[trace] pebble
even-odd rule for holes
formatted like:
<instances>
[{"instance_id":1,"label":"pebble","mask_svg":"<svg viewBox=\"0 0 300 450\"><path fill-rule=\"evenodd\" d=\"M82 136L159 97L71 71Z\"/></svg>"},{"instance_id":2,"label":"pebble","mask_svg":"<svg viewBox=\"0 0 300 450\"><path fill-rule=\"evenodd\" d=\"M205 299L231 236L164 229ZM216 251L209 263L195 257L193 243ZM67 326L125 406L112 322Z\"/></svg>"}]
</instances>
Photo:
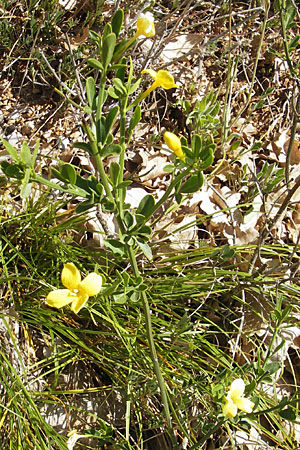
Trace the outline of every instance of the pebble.
<instances>
[{"instance_id":1,"label":"pebble","mask_svg":"<svg viewBox=\"0 0 300 450\"><path fill-rule=\"evenodd\" d=\"M23 135L17 131L15 131L7 137L7 141L12 145L14 146L18 144L22 139L23 141Z\"/></svg>"}]
</instances>

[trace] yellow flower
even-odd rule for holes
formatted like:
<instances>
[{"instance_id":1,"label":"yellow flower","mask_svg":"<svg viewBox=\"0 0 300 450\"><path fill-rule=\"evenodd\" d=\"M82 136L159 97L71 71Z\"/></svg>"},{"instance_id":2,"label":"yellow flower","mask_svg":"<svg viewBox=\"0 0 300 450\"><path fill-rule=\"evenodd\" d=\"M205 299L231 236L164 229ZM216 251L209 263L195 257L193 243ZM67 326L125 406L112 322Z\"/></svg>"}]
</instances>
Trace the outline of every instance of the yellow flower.
<instances>
[{"instance_id":1,"label":"yellow flower","mask_svg":"<svg viewBox=\"0 0 300 450\"><path fill-rule=\"evenodd\" d=\"M87 436L78 434L76 429L71 431L67 434L67 435L68 438L67 443L68 450L73 450L74 447L77 441L81 438L85 438Z\"/></svg>"},{"instance_id":2,"label":"yellow flower","mask_svg":"<svg viewBox=\"0 0 300 450\"><path fill-rule=\"evenodd\" d=\"M241 379L237 379L232 382L229 392L226 397L226 402L223 408L223 416L232 418L235 417L239 409L247 413L251 413L254 406L254 404L251 400L244 398L245 382Z\"/></svg>"},{"instance_id":3,"label":"yellow flower","mask_svg":"<svg viewBox=\"0 0 300 450\"><path fill-rule=\"evenodd\" d=\"M185 156L182 150L180 138L173 133L166 131L164 134L164 140L169 149L173 151L177 157L181 159L185 159Z\"/></svg>"},{"instance_id":4,"label":"yellow flower","mask_svg":"<svg viewBox=\"0 0 300 450\"><path fill-rule=\"evenodd\" d=\"M160 70L157 72L151 69L146 69L141 72L144 73L148 73L154 80L154 81L150 87L143 93L140 99L144 98L148 95L155 89L160 86L161 87L167 90L169 89L178 87L179 86L175 84L173 76L167 71L165 70Z\"/></svg>"},{"instance_id":5,"label":"yellow flower","mask_svg":"<svg viewBox=\"0 0 300 450\"><path fill-rule=\"evenodd\" d=\"M135 39L139 37L141 35L143 35L149 38L149 37L153 37L155 34L155 30L154 19L153 15L149 12L144 13L146 14L140 14L138 18L137 19L137 28L136 32L134 36Z\"/></svg>"},{"instance_id":6,"label":"yellow flower","mask_svg":"<svg viewBox=\"0 0 300 450\"><path fill-rule=\"evenodd\" d=\"M102 277L94 272L89 274L81 281L81 276L79 271L73 263L67 263L62 270L61 276L62 284L68 289L58 289L50 292L46 298L46 302L50 307L61 308L71 303L71 310L76 314L83 308L90 296L96 295L100 292L102 284Z\"/></svg>"}]
</instances>

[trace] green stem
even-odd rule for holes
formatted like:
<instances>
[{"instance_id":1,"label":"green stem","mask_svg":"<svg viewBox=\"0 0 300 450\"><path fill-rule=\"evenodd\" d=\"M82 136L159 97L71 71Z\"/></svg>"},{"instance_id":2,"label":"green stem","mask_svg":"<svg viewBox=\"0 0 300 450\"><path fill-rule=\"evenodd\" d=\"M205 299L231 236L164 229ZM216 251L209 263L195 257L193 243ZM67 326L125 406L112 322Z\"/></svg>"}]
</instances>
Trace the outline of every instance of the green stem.
<instances>
[{"instance_id":1,"label":"green stem","mask_svg":"<svg viewBox=\"0 0 300 450\"><path fill-rule=\"evenodd\" d=\"M155 81L145 92L140 94L133 103L132 103L127 107L127 111L128 111L139 104L142 100L148 96L157 86L158 88L158 84L155 84Z\"/></svg>"},{"instance_id":2,"label":"green stem","mask_svg":"<svg viewBox=\"0 0 300 450\"><path fill-rule=\"evenodd\" d=\"M182 172L177 175L175 179L171 182L165 193L160 199L153 207L151 211L149 213L149 217L151 217L163 204L169 197L173 189L177 186L180 181L188 175L191 171L191 167L189 167L189 168Z\"/></svg>"},{"instance_id":3,"label":"green stem","mask_svg":"<svg viewBox=\"0 0 300 450\"><path fill-rule=\"evenodd\" d=\"M88 138L92 151L93 156L95 160L96 166L106 194L109 200L110 201L115 204L115 201L113 196L109 185L107 176L104 169L103 164L97 145L95 138L91 130L85 122L83 122L82 127Z\"/></svg>"},{"instance_id":4,"label":"green stem","mask_svg":"<svg viewBox=\"0 0 300 450\"><path fill-rule=\"evenodd\" d=\"M147 337L149 345L150 352L155 374L157 378L158 383L161 395L161 398L164 409L169 433L172 443L174 449L178 448L177 447L176 438L174 434L170 412L167 394L164 380L161 371L156 350L154 341L152 325L150 308L146 293L143 290L141 294L142 298L143 306L145 318L145 322ZM131 246L127 245L128 254L133 271L136 278L140 276L140 271L139 271L134 251Z\"/></svg>"},{"instance_id":5,"label":"green stem","mask_svg":"<svg viewBox=\"0 0 300 450\"><path fill-rule=\"evenodd\" d=\"M128 379L127 390L126 406L125 421L125 437L128 442L129 442L130 436L130 428L131 408L131 398L130 400L131 392L131 381L132 380ZM131 358L132 356L130 353L129 358L129 362L128 375L130 378L132 367L132 362Z\"/></svg>"},{"instance_id":6,"label":"green stem","mask_svg":"<svg viewBox=\"0 0 300 450\"><path fill-rule=\"evenodd\" d=\"M172 426L172 422L164 380L161 371L158 359L154 341L151 319L150 307L148 301L146 293L144 291L141 293L142 297L143 307L145 318L146 332L155 374L157 378L158 383L161 394L162 402L164 409L167 422L167 426L174 449L177 448L176 440ZM110 201L114 201L103 166L101 158L97 151L97 146L91 135L91 132L88 127L84 127L93 150L97 167L102 182L106 193ZM136 278L140 276L140 272L137 263L136 257L133 248L127 244L127 249L129 258L134 275ZM120 215L116 217L120 230L121 234L124 234L124 225ZM175 180L171 184L172 188L167 190L170 192L173 188ZM182 173L180 178L184 177L188 171ZM163 197L165 199L169 196L165 194ZM159 204L162 204L164 200L160 200ZM176 179L177 183L178 179Z\"/></svg>"},{"instance_id":7,"label":"green stem","mask_svg":"<svg viewBox=\"0 0 300 450\"><path fill-rule=\"evenodd\" d=\"M286 5L281 2L280 3L279 9L280 11L280 16L281 28L283 40L283 46L287 63L288 64L289 70L294 80L299 84L299 80L295 71L291 58L287 40L286 30L286 26L284 18L284 12Z\"/></svg>"},{"instance_id":8,"label":"green stem","mask_svg":"<svg viewBox=\"0 0 300 450\"><path fill-rule=\"evenodd\" d=\"M104 69L101 74L100 80L98 97L97 102L96 122L96 123L101 119L102 113L102 109L104 101L105 84L106 78L106 72Z\"/></svg>"},{"instance_id":9,"label":"green stem","mask_svg":"<svg viewBox=\"0 0 300 450\"><path fill-rule=\"evenodd\" d=\"M121 151L119 159L120 171L119 179L119 183L122 183L123 179L125 159L125 154L127 146L125 141L126 131L126 110L128 98L128 94L123 100L124 101L120 100L120 139ZM123 205L125 201L126 192L126 188L119 189L119 213L121 218L123 218Z\"/></svg>"}]
</instances>

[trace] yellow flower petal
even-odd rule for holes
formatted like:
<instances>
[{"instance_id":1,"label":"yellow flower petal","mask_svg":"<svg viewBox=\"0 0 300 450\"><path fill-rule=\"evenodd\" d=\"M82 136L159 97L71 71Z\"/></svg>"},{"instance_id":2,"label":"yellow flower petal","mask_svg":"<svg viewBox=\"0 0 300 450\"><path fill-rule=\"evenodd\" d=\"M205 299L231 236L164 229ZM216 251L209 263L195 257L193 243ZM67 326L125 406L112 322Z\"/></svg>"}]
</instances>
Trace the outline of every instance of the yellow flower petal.
<instances>
[{"instance_id":1,"label":"yellow flower petal","mask_svg":"<svg viewBox=\"0 0 300 450\"><path fill-rule=\"evenodd\" d=\"M169 89L178 87L179 86L175 84L173 76L167 71L165 70L159 70L156 75L156 80L159 84L159 85L165 89Z\"/></svg>"},{"instance_id":2,"label":"yellow flower petal","mask_svg":"<svg viewBox=\"0 0 300 450\"><path fill-rule=\"evenodd\" d=\"M137 22L137 27L136 36L143 35L147 37L152 37L155 35L155 31L154 20L153 16L151 13L147 12L146 14L142 14L138 17Z\"/></svg>"},{"instance_id":3,"label":"yellow flower petal","mask_svg":"<svg viewBox=\"0 0 300 450\"><path fill-rule=\"evenodd\" d=\"M89 296L93 296L98 294L100 292L102 284L102 278L100 275L93 272L93 273L88 274L80 284L79 283L78 289L82 292L83 292Z\"/></svg>"},{"instance_id":4,"label":"yellow flower petal","mask_svg":"<svg viewBox=\"0 0 300 450\"><path fill-rule=\"evenodd\" d=\"M157 72L151 69L145 69L141 72L142 74L146 73L148 74L155 80L157 76Z\"/></svg>"},{"instance_id":5,"label":"yellow flower petal","mask_svg":"<svg viewBox=\"0 0 300 450\"><path fill-rule=\"evenodd\" d=\"M58 289L53 291L52 291L47 295L46 302L49 306L57 308L61 308L67 305L72 302L74 297L71 294L70 290L66 289Z\"/></svg>"},{"instance_id":6,"label":"yellow flower petal","mask_svg":"<svg viewBox=\"0 0 300 450\"><path fill-rule=\"evenodd\" d=\"M223 416L231 418L235 417L237 413L237 407L235 403L234 403L230 400L228 400L223 407Z\"/></svg>"},{"instance_id":7,"label":"yellow flower petal","mask_svg":"<svg viewBox=\"0 0 300 450\"><path fill-rule=\"evenodd\" d=\"M88 294L82 292L73 297L73 302L72 300L71 310L76 314L84 307L89 297Z\"/></svg>"},{"instance_id":8,"label":"yellow flower petal","mask_svg":"<svg viewBox=\"0 0 300 450\"><path fill-rule=\"evenodd\" d=\"M238 398L243 396L245 388L245 384L243 380L239 378L240 379L235 379L232 383L228 394L227 399L231 399L234 401Z\"/></svg>"},{"instance_id":9,"label":"yellow flower petal","mask_svg":"<svg viewBox=\"0 0 300 450\"><path fill-rule=\"evenodd\" d=\"M246 398L242 397L235 399L235 404L237 405L238 409L242 410L243 412L250 413L252 412L254 405L254 403L250 400Z\"/></svg>"},{"instance_id":10,"label":"yellow flower petal","mask_svg":"<svg viewBox=\"0 0 300 450\"><path fill-rule=\"evenodd\" d=\"M183 159L185 158L185 156L182 150L180 138L173 133L167 131L167 132L164 133L164 140L169 149L173 151L178 158Z\"/></svg>"},{"instance_id":11,"label":"yellow flower petal","mask_svg":"<svg viewBox=\"0 0 300 450\"><path fill-rule=\"evenodd\" d=\"M68 289L72 291L72 290L77 289L79 284L81 280L81 276L79 271L75 266L73 263L66 263L62 271L61 276L62 284Z\"/></svg>"}]
</instances>

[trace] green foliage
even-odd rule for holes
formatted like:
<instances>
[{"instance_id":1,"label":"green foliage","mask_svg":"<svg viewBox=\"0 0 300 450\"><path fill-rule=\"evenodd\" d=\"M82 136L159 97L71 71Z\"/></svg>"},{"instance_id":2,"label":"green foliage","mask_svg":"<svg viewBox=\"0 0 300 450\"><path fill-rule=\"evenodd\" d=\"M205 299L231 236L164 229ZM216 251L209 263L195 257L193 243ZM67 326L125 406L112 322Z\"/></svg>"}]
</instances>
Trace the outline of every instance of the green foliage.
<instances>
[{"instance_id":1,"label":"green foliage","mask_svg":"<svg viewBox=\"0 0 300 450\"><path fill-rule=\"evenodd\" d=\"M193 107L188 100L179 100L179 104L183 109L186 114L186 124L190 130L196 133L201 134L202 139L204 139L208 136L214 137L218 135L218 131L221 125L219 120L218 115L220 108L220 102L218 102L215 94L212 90L208 95L197 101Z\"/></svg>"},{"instance_id":2,"label":"green foliage","mask_svg":"<svg viewBox=\"0 0 300 450\"><path fill-rule=\"evenodd\" d=\"M249 260L257 245L213 245L211 240L196 240L182 251L164 248L163 229L159 228L160 214L176 213L177 206L201 189L213 168L220 132L220 103L214 90L193 105L189 100L179 101L186 117L187 135L180 137L184 158L173 156L173 162L168 165L169 183L163 196L158 201L155 195L147 194L134 209L126 201L126 188L135 181L134 176L125 179L125 156L132 143L143 112L142 95L139 91L141 79L136 76L135 66L128 54L135 39L121 39L125 14L120 8L98 33L90 29L90 39L79 75L84 77L81 104L69 98L70 92L62 85L62 94L81 109L83 140L73 144L91 157L95 173L85 173L70 163L59 162L47 179L38 173L39 142L32 149L25 141L19 150L4 139L0 139L11 161L2 161L1 189L26 199L26 210L20 212L7 207L6 192L1 199L0 251L4 309L1 316L8 339L18 363L16 368L7 354L6 342L0 344L0 383L4 388L0 423L5 430L4 443L9 449L29 444L38 449L67 449L67 438L50 426L41 413L41 405L50 404L57 409L62 405L68 419L73 414L80 416L85 428L80 432L83 446L90 437L98 443L86 444L88 448L103 446L136 450L147 447L149 433L166 432L169 448L177 449L176 440L184 439L189 450L201 448L214 436L227 434L233 443L235 429L250 433L252 424L276 445L291 450L293 443L285 428L283 420L293 423L296 419L299 390L280 401L264 385L271 385L276 393L275 377L284 368L279 358L287 343L281 332L293 324L292 312L297 306L299 290L296 280L271 271L249 270ZM83 274L94 271L103 275L103 290L76 316L68 309L49 309L44 300L50 290L61 285L59 276L64 263L74 262ZM30 27L20 39L22 46L31 46L37 34L51 43L65 15L57 2L29 2ZM275 190L284 178L283 169L265 161L251 180L245 169L241 185L247 198L247 209L258 192L264 197ZM244 378L246 385L245 395L256 403L253 413L240 412L232 420L222 417L222 409L229 384L236 378ZM299 256L294 247L281 243L276 246L266 243L258 249L261 260L273 261L275 254L284 269L293 260L298 266ZM99 403L112 405L115 414L119 406L114 399L115 393L125 410L119 423L110 412L105 418L101 409L85 412L83 405L86 396L94 393L104 395ZM116 232L110 235L102 224L104 231L86 229L87 213L98 216L108 211L116 223ZM292 2L278 3L285 29L293 28L296 15ZM103 248L83 246L82 242L87 233L106 234ZM266 339L247 329L249 310L266 329ZM25 353L15 337L15 326L9 319L21 324L27 348ZM231 133L226 141L232 152L243 143L237 133ZM211 217L198 212L193 222L198 232ZM7 43L13 34L6 16L0 32L5 32ZM39 342L43 342L42 357L29 359ZM299 39L289 39L287 53L296 51ZM66 386L65 377L76 370L77 381ZM266 308L263 313L249 302L253 297ZM192 225L181 225L182 215L174 218L179 231ZM255 142L250 151L260 148L261 142ZM32 381L40 381L42 386L32 388ZM38 14L43 14L46 20L41 24ZM279 430L282 435L272 433L272 428ZM66 26L72 30L74 24L69 21ZM58 195L61 201L48 201ZM72 86L74 74L67 80ZM271 429L263 428L266 421ZM76 384L84 378L84 385Z\"/></svg>"}]
</instances>

